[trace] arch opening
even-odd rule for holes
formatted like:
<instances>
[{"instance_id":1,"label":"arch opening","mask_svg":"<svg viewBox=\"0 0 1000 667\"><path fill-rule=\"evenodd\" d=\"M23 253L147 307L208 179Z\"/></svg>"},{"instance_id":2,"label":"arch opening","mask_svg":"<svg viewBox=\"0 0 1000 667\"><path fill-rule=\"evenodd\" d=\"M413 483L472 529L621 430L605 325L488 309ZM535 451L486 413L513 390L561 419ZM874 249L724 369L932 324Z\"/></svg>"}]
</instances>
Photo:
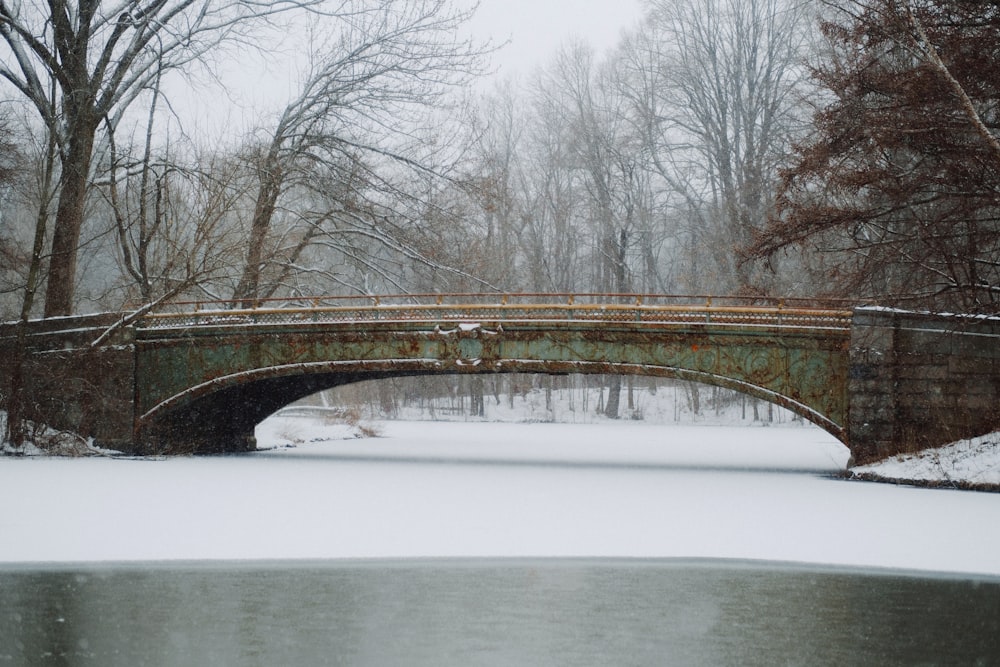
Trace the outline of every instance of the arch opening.
<instances>
[{"instance_id":1,"label":"arch opening","mask_svg":"<svg viewBox=\"0 0 1000 667\"><path fill-rule=\"evenodd\" d=\"M602 362L504 361L487 368L464 366L431 359L417 360L376 360L341 362L318 362L275 367L230 375L191 388L157 405L138 419L136 442L142 442L155 451L193 451L202 452L243 451L255 448L254 430L263 420L283 407L318 392L364 381L423 376L465 376L483 378L515 374L529 374L541 376L577 376L616 375L624 377L644 377L681 381L725 389L779 406L827 431L843 442L845 438L844 428L808 406L768 389L744 381L686 369L658 366Z\"/></svg>"}]
</instances>

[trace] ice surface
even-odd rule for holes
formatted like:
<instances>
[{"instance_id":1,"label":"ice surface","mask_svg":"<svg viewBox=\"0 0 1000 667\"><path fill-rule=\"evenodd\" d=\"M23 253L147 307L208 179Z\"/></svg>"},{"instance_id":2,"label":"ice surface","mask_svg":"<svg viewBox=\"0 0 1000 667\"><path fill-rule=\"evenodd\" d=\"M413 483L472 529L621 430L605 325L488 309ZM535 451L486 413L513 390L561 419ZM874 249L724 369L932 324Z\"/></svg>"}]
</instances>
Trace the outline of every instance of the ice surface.
<instances>
[{"instance_id":1,"label":"ice surface","mask_svg":"<svg viewBox=\"0 0 1000 667\"><path fill-rule=\"evenodd\" d=\"M922 489L842 480L829 475L844 468L848 450L818 429L809 427L761 428L656 426L626 422L578 425L387 422L381 438L306 442L312 437L344 437L343 426L325 436L319 423L304 426L294 447L281 446L251 455L162 459L0 459L0 561L8 563L196 559L483 557L535 557L742 558L961 573L1000 574L1000 494Z\"/></svg>"}]
</instances>

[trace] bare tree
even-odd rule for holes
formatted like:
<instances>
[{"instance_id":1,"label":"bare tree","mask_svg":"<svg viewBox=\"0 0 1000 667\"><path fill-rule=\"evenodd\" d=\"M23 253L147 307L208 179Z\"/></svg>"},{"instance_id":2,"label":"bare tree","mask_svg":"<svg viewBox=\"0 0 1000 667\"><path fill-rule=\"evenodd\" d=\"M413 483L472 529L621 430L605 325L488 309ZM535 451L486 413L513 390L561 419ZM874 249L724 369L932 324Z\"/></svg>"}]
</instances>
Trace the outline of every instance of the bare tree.
<instances>
[{"instance_id":1,"label":"bare tree","mask_svg":"<svg viewBox=\"0 0 1000 667\"><path fill-rule=\"evenodd\" d=\"M177 69L202 57L225 40L246 37L250 26L257 20L302 7L320 8L321 0L280 0L270 3L203 0L118 0L110 3L97 0L64 0L13 2L2 0L0 4L0 38L7 49L0 54L0 75L31 103L43 123L55 135L60 159L58 200L55 215L45 307L46 316L68 314L72 310L78 249L98 128L106 121L113 125L162 69ZM60 91L58 97L50 95L50 82Z\"/></svg>"},{"instance_id":2,"label":"bare tree","mask_svg":"<svg viewBox=\"0 0 1000 667\"><path fill-rule=\"evenodd\" d=\"M599 291L623 293L633 291L633 253L640 219L639 210L644 201L640 146L625 115L626 105L615 84L614 60L601 67L595 65L592 52L581 44L562 51L540 87L538 94L549 99L557 109L570 133L568 167L579 175L593 233L592 267L595 271L590 287ZM618 417L621 380L616 376L611 379L605 413L611 417Z\"/></svg>"},{"instance_id":3,"label":"bare tree","mask_svg":"<svg viewBox=\"0 0 1000 667\"><path fill-rule=\"evenodd\" d=\"M258 143L250 155L256 182L245 260L234 298L248 301L273 291L311 243L337 244L353 236L382 243L417 260L425 259L392 228L421 208L420 194L404 186L440 172L436 152L445 136L426 127L447 92L479 71L485 50L457 35L473 10L457 10L444 0L415 0L403 3L387 0L352 1L329 33L319 33L313 44L313 56L298 96L288 103L267 139ZM304 212L284 202L291 192L321 208ZM275 243L288 237L291 226L299 227L281 253Z\"/></svg>"},{"instance_id":4,"label":"bare tree","mask_svg":"<svg viewBox=\"0 0 1000 667\"><path fill-rule=\"evenodd\" d=\"M509 291L521 289L535 290L540 288L529 283L530 279L519 270L518 239L525 213L521 162L527 116L520 106L521 100L510 81L501 84L493 94L484 97L478 110L481 127L476 133L474 174L467 179L483 223L483 237L478 254L482 257L480 275Z\"/></svg>"},{"instance_id":5,"label":"bare tree","mask_svg":"<svg viewBox=\"0 0 1000 667\"><path fill-rule=\"evenodd\" d=\"M517 226L519 247L525 258L528 289L543 291L571 291L590 288L583 283L587 272L584 255L588 245L585 232L586 202L580 191L578 174L572 167L573 139L567 125L560 98L540 93L544 86L540 84L530 104L530 116L524 121L527 127L523 153L517 173L516 192L522 203L521 224Z\"/></svg>"},{"instance_id":6,"label":"bare tree","mask_svg":"<svg viewBox=\"0 0 1000 667\"><path fill-rule=\"evenodd\" d=\"M0 294L13 294L19 303L6 306L11 318L29 318L40 263L41 247L32 253L33 245L41 246L45 238L39 239L36 233L37 203L46 196L38 191L47 192L46 182L51 180L52 161L46 159L45 140L20 131L21 124L16 120L11 107L7 105L0 119L0 212ZM40 139L41 147L35 142Z\"/></svg>"},{"instance_id":7,"label":"bare tree","mask_svg":"<svg viewBox=\"0 0 1000 667\"><path fill-rule=\"evenodd\" d=\"M762 227L773 205L773 192L777 171L792 139L805 128L798 116L801 103L796 94L803 79L802 57L809 41L806 5L784 0L650 0L648 28L631 37L626 47L624 81L633 106L633 117L644 138L652 168L673 195L680 215L691 220L688 233L692 249L709 260L697 270L704 290L757 291L761 277L738 259L739 249L750 243L754 230Z\"/></svg>"},{"instance_id":8,"label":"bare tree","mask_svg":"<svg viewBox=\"0 0 1000 667\"><path fill-rule=\"evenodd\" d=\"M121 275L119 286L124 293L116 302L140 309L184 293L220 296L213 284L226 277L242 252L235 216L243 186L233 163L224 156L203 158L192 164L184 164L170 157L145 151L137 158L111 150L112 164L107 180L99 183L99 191L105 198L116 242L116 256Z\"/></svg>"},{"instance_id":9,"label":"bare tree","mask_svg":"<svg viewBox=\"0 0 1000 667\"><path fill-rule=\"evenodd\" d=\"M0 190L3 196L3 214L0 219L0 274L14 283L12 287L2 287L3 291L19 292L22 296L18 321L17 340L14 346L12 358L5 359L6 385L0 393L0 404L7 412L6 426L2 439L17 448L23 444L25 432L23 393L25 354L25 339L39 273L41 246L44 240L44 225L36 223L32 250L25 254L16 236L10 235L14 211L31 209L14 205L17 198L14 194L18 189L31 191L31 186L25 187L27 179L20 175L28 165L23 149L17 145L11 117L6 113L0 124ZM53 159L51 143L47 152L43 156L40 189L43 194L40 198L44 203L49 187ZM44 210L44 205L40 205L38 210Z\"/></svg>"}]
</instances>

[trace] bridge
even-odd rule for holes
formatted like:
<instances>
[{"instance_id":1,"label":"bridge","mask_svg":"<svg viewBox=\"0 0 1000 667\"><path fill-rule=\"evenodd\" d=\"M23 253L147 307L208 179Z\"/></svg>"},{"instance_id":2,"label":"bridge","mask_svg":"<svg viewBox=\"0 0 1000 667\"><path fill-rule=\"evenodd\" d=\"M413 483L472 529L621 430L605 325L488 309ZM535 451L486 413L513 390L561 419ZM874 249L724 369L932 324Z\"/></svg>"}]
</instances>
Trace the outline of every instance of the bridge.
<instances>
[{"instance_id":1,"label":"bridge","mask_svg":"<svg viewBox=\"0 0 1000 667\"><path fill-rule=\"evenodd\" d=\"M996 408L1000 394L1000 323L994 320L934 316L809 301L648 295L539 294L495 295L464 294L310 298L263 301L250 306L221 302L179 303L130 321L123 313L31 322L24 354L26 393L35 412L53 425L89 435L111 447L139 453L182 451L244 451L252 448L254 426L284 405L320 390L358 381L408 375L527 372L553 374L586 373L647 375L694 381L732 389L782 405L831 433L850 447L856 460L866 461L990 431L1000 425ZM0 327L0 353L13 360L17 329L11 325Z\"/></svg>"}]
</instances>

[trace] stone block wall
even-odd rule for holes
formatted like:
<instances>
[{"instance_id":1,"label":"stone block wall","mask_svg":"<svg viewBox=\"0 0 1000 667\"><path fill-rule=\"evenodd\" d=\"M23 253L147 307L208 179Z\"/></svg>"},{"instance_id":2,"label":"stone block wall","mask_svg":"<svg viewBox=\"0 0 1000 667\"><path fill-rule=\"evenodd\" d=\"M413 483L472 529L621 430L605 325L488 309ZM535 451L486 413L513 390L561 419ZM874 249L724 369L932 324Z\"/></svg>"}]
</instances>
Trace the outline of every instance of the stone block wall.
<instances>
[{"instance_id":1,"label":"stone block wall","mask_svg":"<svg viewBox=\"0 0 1000 667\"><path fill-rule=\"evenodd\" d=\"M73 318L58 318L29 323L24 335L19 336L18 325L0 325L0 362L6 367L0 377L0 403L4 408L12 392L10 366L21 363L23 383L24 416L57 429L72 431L86 437L93 437L99 444L114 448L129 444L133 438L135 357L133 329L120 329L102 345L93 348L89 345L117 321L117 316L98 315Z\"/></svg>"},{"instance_id":2,"label":"stone block wall","mask_svg":"<svg viewBox=\"0 0 1000 667\"><path fill-rule=\"evenodd\" d=\"M918 313L879 309L858 309L854 315L850 356L848 437L856 463L865 463L901 453L917 451L1000 429L1000 319Z\"/></svg>"}]
</instances>

